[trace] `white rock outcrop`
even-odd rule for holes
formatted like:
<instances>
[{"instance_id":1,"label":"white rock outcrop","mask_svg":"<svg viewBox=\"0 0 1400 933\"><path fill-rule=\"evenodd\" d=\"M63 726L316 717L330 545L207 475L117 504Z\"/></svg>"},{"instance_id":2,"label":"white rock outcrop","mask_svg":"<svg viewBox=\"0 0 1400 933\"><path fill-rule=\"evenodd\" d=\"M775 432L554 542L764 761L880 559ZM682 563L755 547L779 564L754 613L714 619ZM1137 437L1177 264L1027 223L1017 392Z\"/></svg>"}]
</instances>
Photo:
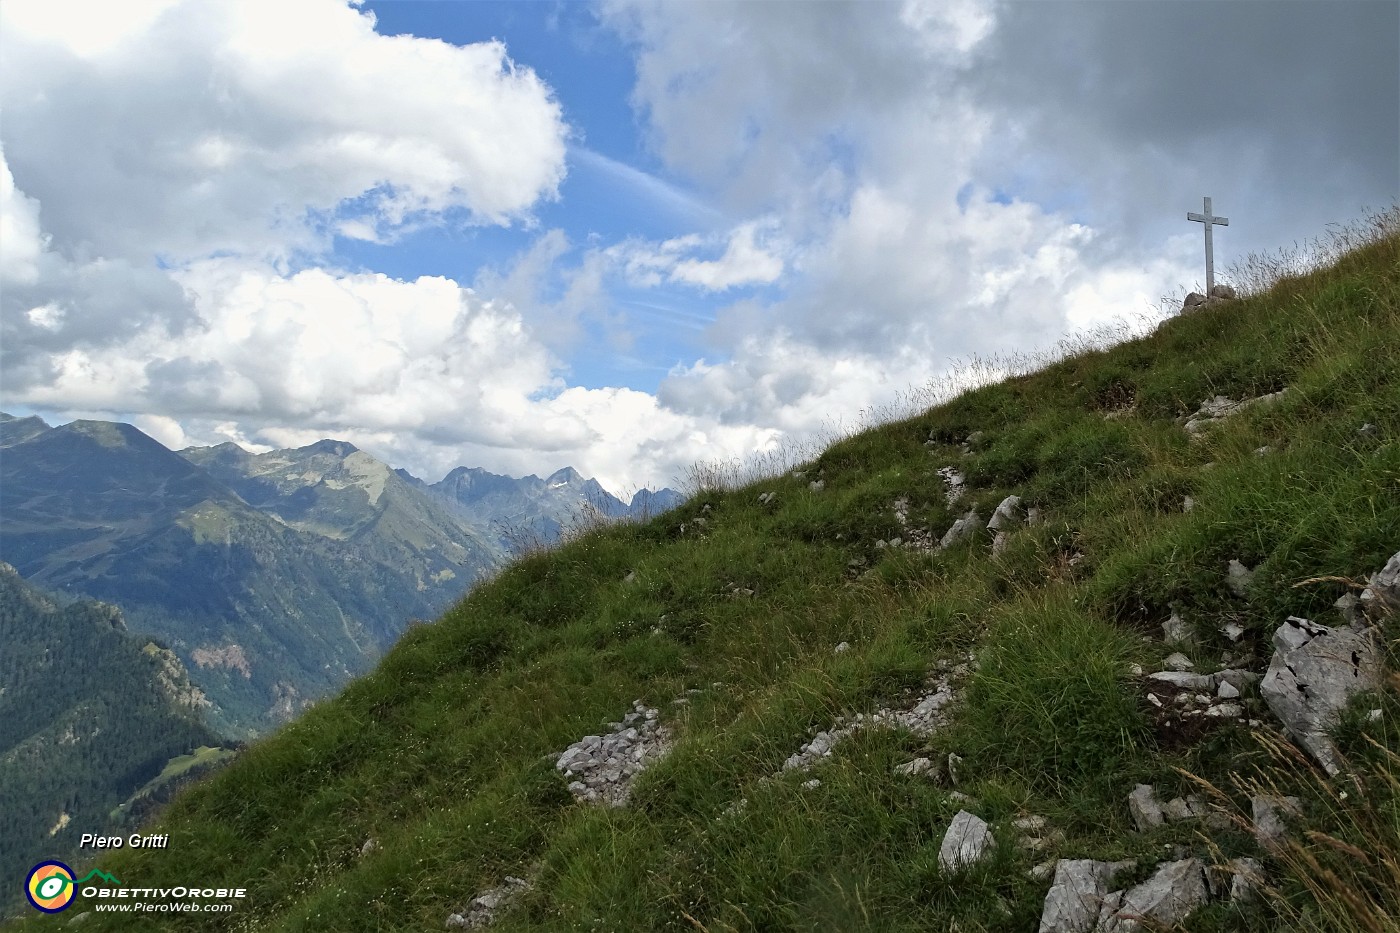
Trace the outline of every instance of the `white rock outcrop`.
<instances>
[{"instance_id":1,"label":"white rock outcrop","mask_svg":"<svg viewBox=\"0 0 1400 933\"><path fill-rule=\"evenodd\" d=\"M1344 627L1332 628L1297 617L1290 617L1273 633L1275 651L1259 690L1266 703L1296 743L1314 757L1330 775L1341 771L1336 748L1327 733L1335 725L1352 695L1380 687L1381 666L1377 640L1373 630Z\"/></svg>"},{"instance_id":2,"label":"white rock outcrop","mask_svg":"<svg viewBox=\"0 0 1400 933\"><path fill-rule=\"evenodd\" d=\"M955 871L975 864L985 858L995 846L995 840L987 823L976 815L961 809L955 816L941 843L938 858L939 867L945 871Z\"/></svg>"}]
</instances>

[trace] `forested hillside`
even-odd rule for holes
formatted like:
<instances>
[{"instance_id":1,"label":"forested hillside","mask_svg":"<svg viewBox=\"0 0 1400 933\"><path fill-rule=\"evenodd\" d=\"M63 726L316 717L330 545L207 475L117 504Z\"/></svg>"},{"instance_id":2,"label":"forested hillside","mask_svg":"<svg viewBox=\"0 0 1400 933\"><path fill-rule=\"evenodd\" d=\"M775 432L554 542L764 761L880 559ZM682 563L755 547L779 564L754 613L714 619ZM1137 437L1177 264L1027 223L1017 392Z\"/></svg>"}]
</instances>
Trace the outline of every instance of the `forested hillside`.
<instances>
[{"instance_id":1,"label":"forested hillside","mask_svg":"<svg viewBox=\"0 0 1400 933\"><path fill-rule=\"evenodd\" d=\"M21 879L29 866L41 858L73 854L80 833L118 832L131 822L120 809L173 759L204 747L221 747L221 740L203 721L210 702L193 685L174 654L154 641L129 634L120 613L109 605L82 600L59 608L53 599L25 583L9 565L0 563L0 877ZM7 892L3 900L10 901L17 892Z\"/></svg>"}]
</instances>

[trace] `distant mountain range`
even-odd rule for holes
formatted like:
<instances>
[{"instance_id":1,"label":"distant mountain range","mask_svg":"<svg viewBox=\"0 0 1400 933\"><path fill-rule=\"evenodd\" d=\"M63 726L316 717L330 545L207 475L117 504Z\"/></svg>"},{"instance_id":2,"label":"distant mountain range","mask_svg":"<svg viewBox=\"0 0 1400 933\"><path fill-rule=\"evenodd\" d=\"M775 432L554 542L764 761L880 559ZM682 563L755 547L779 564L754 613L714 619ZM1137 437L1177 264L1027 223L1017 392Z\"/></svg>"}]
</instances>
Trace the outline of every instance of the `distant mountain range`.
<instances>
[{"instance_id":1,"label":"distant mountain range","mask_svg":"<svg viewBox=\"0 0 1400 933\"><path fill-rule=\"evenodd\" d=\"M521 547L553 543L572 522L586 516L623 517L656 513L681 501L673 490L641 491L627 505L569 467L546 478L513 478L461 467L431 486L342 441L324 440L303 448L252 454L233 444L172 452L130 424L86 420L52 428L40 419L0 415L0 555L28 581L61 593L99 599L122 608L132 629L161 639L189 669L191 678L209 699L208 721L226 735L246 737L276 725L370 666L414 618L433 618Z\"/></svg>"}]
</instances>

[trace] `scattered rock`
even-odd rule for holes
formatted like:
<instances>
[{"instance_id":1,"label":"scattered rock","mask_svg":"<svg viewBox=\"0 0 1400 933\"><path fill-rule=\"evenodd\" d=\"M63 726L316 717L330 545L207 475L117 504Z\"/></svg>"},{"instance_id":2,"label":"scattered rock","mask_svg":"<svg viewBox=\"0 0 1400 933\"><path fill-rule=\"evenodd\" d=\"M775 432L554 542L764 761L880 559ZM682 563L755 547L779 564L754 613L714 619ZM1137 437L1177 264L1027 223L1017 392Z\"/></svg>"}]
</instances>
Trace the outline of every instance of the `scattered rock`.
<instances>
[{"instance_id":1,"label":"scattered rock","mask_svg":"<svg viewBox=\"0 0 1400 933\"><path fill-rule=\"evenodd\" d=\"M1248 594L1248 589L1253 579L1254 571L1246 567L1238 559L1232 559L1228 564L1226 584L1232 594L1240 598L1245 598Z\"/></svg>"},{"instance_id":2,"label":"scattered rock","mask_svg":"<svg viewBox=\"0 0 1400 933\"><path fill-rule=\"evenodd\" d=\"M1256 859L1247 857L1233 859L1228 864L1231 870L1231 885L1229 891L1229 900L1237 902L1248 902L1254 900L1257 889L1264 881L1262 864Z\"/></svg>"},{"instance_id":3,"label":"scattered rock","mask_svg":"<svg viewBox=\"0 0 1400 933\"><path fill-rule=\"evenodd\" d=\"M811 790L820 787L822 783L819 779L814 778L804 782L801 785L802 788Z\"/></svg>"},{"instance_id":4,"label":"scattered rock","mask_svg":"<svg viewBox=\"0 0 1400 933\"><path fill-rule=\"evenodd\" d=\"M1002 531L997 531L993 538L991 550L993 556L998 556L1004 552L1009 538L1007 533Z\"/></svg>"},{"instance_id":5,"label":"scattered rock","mask_svg":"<svg viewBox=\"0 0 1400 933\"><path fill-rule=\"evenodd\" d=\"M1165 640L1169 643L1183 645L1191 645L1197 641L1193 627L1182 619L1174 609L1169 619L1162 624Z\"/></svg>"},{"instance_id":6,"label":"scattered rock","mask_svg":"<svg viewBox=\"0 0 1400 933\"><path fill-rule=\"evenodd\" d=\"M811 492L821 492L825 486L824 480L814 480L809 483L808 487Z\"/></svg>"},{"instance_id":7,"label":"scattered rock","mask_svg":"<svg viewBox=\"0 0 1400 933\"><path fill-rule=\"evenodd\" d=\"M843 641L837 645L833 650L835 654L841 654L848 651L852 648L848 642Z\"/></svg>"},{"instance_id":8,"label":"scattered rock","mask_svg":"<svg viewBox=\"0 0 1400 933\"><path fill-rule=\"evenodd\" d=\"M1190 496L1188 495L1183 498L1182 510L1187 513L1191 512L1195 506L1195 500Z\"/></svg>"},{"instance_id":9,"label":"scattered rock","mask_svg":"<svg viewBox=\"0 0 1400 933\"><path fill-rule=\"evenodd\" d=\"M503 884L486 890L472 900L464 912L452 913L445 922L448 928L474 929L487 927L495 921L497 912L501 911L508 907L515 898L530 889L530 883L524 879L507 876Z\"/></svg>"},{"instance_id":10,"label":"scattered rock","mask_svg":"<svg viewBox=\"0 0 1400 933\"><path fill-rule=\"evenodd\" d=\"M1156 798L1154 786L1146 784L1138 784L1128 798L1129 810L1139 831L1145 832L1164 824L1164 815L1160 804Z\"/></svg>"},{"instance_id":11,"label":"scattered rock","mask_svg":"<svg viewBox=\"0 0 1400 933\"><path fill-rule=\"evenodd\" d=\"M1149 679L1172 685L1183 689L1194 690L1215 690L1215 679L1213 675L1195 673L1179 671L1165 671L1148 674Z\"/></svg>"},{"instance_id":12,"label":"scattered rock","mask_svg":"<svg viewBox=\"0 0 1400 933\"><path fill-rule=\"evenodd\" d=\"M1226 863L1207 867L1205 872L1207 888L1211 897L1216 900L1227 899L1233 902L1247 902L1253 900L1257 887L1264 882L1263 866L1257 859L1244 857L1232 859Z\"/></svg>"},{"instance_id":13,"label":"scattered rock","mask_svg":"<svg viewBox=\"0 0 1400 933\"><path fill-rule=\"evenodd\" d=\"M380 846L377 840L371 837L362 845L360 852L361 857L367 856L378 850Z\"/></svg>"},{"instance_id":14,"label":"scattered rock","mask_svg":"<svg viewBox=\"0 0 1400 933\"><path fill-rule=\"evenodd\" d=\"M1061 859L1055 864L1054 879L1045 900L1037 933L1091 933L1099 916L1105 897L1114 878L1121 871L1135 866L1135 862L1104 862L1086 859Z\"/></svg>"},{"instance_id":15,"label":"scattered rock","mask_svg":"<svg viewBox=\"0 0 1400 933\"><path fill-rule=\"evenodd\" d=\"M1220 631L1229 641L1236 642L1242 637L1245 631L1244 627L1235 621L1231 621L1221 626Z\"/></svg>"},{"instance_id":16,"label":"scattered rock","mask_svg":"<svg viewBox=\"0 0 1400 933\"><path fill-rule=\"evenodd\" d=\"M1358 599L1358 609L1369 619L1376 622L1389 613L1400 612L1400 552L1396 552L1387 562L1381 571L1372 575L1369 584Z\"/></svg>"},{"instance_id":17,"label":"scattered rock","mask_svg":"<svg viewBox=\"0 0 1400 933\"><path fill-rule=\"evenodd\" d=\"M1220 699L1234 699L1240 697L1240 690L1228 681L1221 681L1218 686L1216 695Z\"/></svg>"},{"instance_id":18,"label":"scattered rock","mask_svg":"<svg viewBox=\"0 0 1400 933\"><path fill-rule=\"evenodd\" d=\"M937 471L938 475L942 478L945 485L945 500L948 506L952 508L965 492L965 476L954 467L950 466L944 466Z\"/></svg>"},{"instance_id":19,"label":"scattered rock","mask_svg":"<svg viewBox=\"0 0 1400 933\"><path fill-rule=\"evenodd\" d=\"M1194 669L1194 663L1185 655L1179 652L1168 655L1164 662L1165 666L1171 670L1176 671L1189 671Z\"/></svg>"},{"instance_id":20,"label":"scattered rock","mask_svg":"<svg viewBox=\"0 0 1400 933\"><path fill-rule=\"evenodd\" d=\"M1326 732L1336 724L1351 695L1379 688L1381 675L1379 654L1373 630L1357 630L1350 627L1329 628L1298 617L1291 617L1274 633L1273 642L1276 649L1259 690L1266 703L1297 744L1312 755L1332 776L1340 772L1336 749Z\"/></svg>"},{"instance_id":21,"label":"scattered rock","mask_svg":"<svg viewBox=\"0 0 1400 933\"><path fill-rule=\"evenodd\" d=\"M1014 495L1009 495L997 506L986 527L992 531L999 531L1008 530L1017 526L1024 521L1024 514L1021 497Z\"/></svg>"},{"instance_id":22,"label":"scattered rock","mask_svg":"<svg viewBox=\"0 0 1400 933\"><path fill-rule=\"evenodd\" d=\"M1357 434L1362 436L1373 437L1377 435L1379 430L1375 424L1366 422L1358 429Z\"/></svg>"},{"instance_id":23,"label":"scattered rock","mask_svg":"<svg viewBox=\"0 0 1400 933\"><path fill-rule=\"evenodd\" d=\"M935 769L931 759L924 757L919 757L907 763L897 766L894 770L894 774L906 776L919 776L932 773Z\"/></svg>"},{"instance_id":24,"label":"scattered rock","mask_svg":"<svg viewBox=\"0 0 1400 933\"><path fill-rule=\"evenodd\" d=\"M1202 403L1199 410L1186 421L1185 428L1188 434L1195 435L1199 434L1218 421L1231 417L1255 405L1272 403L1283 398L1290 390L1286 388L1276 392L1250 399L1235 401L1225 396L1218 395Z\"/></svg>"},{"instance_id":25,"label":"scattered rock","mask_svg":"<svg viewBox=\"0 0 1400 933\"><path fill-rule=\"evenodd\" d=\"M950 751L947 761L947 771L950 783L956 786L959 783L958 778L958 768L963 762L962 757Z\"/></svg>"},{"instance_id":26,"label":"scattered rock","mask_svg":"<svg viewBox=\"0 0 1400 933\"><path fill-rule=\"evenodd\" d=\"M758 501L761 504L768 505L773 504L776 498L776 493L771 491L759 494Z\"/></svg>"},{"instance_id":27,"label":"scattered rock","mask_svg":"<svg viewBox=\"0 0 1400 933\"><path fill-rule=\"evenodd\" d=\"M995 844L994 838L987 823L975 815L965 810L960 810L955 816L940 845L938 860L940 868L946 871L953 871L972 865L986 857Z\"/></svg>"},{"instance_id":28,"label":"scattered rock","mask_svg":"<svg viewBox=\"0 0 1400 933\"><path fill-rule=\"evenodd\" d=\"M1183 822L1192 820L1199 815L1191 803L1184 798L1174 798L1163 805L1162 810L1164 816L1168 822ZM1202 813L1204 808L1202 803Z\"/></svg>"},{"instance_id":29,"label":"scattered rock","mask_svg":"<svg viewBox=\"0 0 1400 933\"><path fill-rule=\"evenodd\" d=\"M665 755L670 750L671 738L668 728L660 723L658 710L647 707L638 699L622 721L612 724L614 730L611 734L587 736L567 748L557 759L555 766L567 778L575 778L567 786L575 797L586 802L624 807L629 796L633 779L651 763Z\"/></svg>"},{"instance_id":30,"label":"scattered rock","mask_svg":"<svg viewBox=\"0 0 1400 933\"><path fill-rule=\"evenodd\" d=\"M1224 284L1217 284L1210 289L1209 298L1224 300L1235 300L1237 296L1236 290L1231 286Z\"/></svg>"},{"instance_id":31,"label":"scattered rock","mask_svg":"<svg viewBox=\"0 0 1400 933\"><path fill-rule=\"evenodd\" d=\"M1124 892L1116 892L1106 897L1098 917L1097 930L1106 933L1131 933L1168 928L1182 920L1195 909L1207 903L1209 897L1202 863L1193 857L1161 865L1148 880Z\"/></svg>"},{"instance_id":32,"label":"scattered rock","mask_svg":"<svg viewBox=\"0 0 1400 933\"><path fill-rule=\"evenodd\" d=\"M917 702L909 709L881 709L870 715L857 714L853 717L838 719L829 730L820 731L785 761L780 772L792 770L807 770L823 759L829 757L838 743L861 729L879 729L904 728L917 735L927 737L947 721L943 710L953 699L952 679L967 673L967 666L962 663L929 682L933 690L920 696Z\"/></svg>"},{"instance_id":33,"label":"scattered rock","mask_svg":"<svg viewBox=\"0 0 1400 933\"><path fill-rule=\"evenodd\" d=\"M1287 834L1287 827L1284 820L1285 815L1294 818L1301 817L1301 803L1299 798L1294 796L1279 796L1262 795L1251 798L1252 817L1254 825L1254 836L1259 845L1266 850L1272 851L1281 845Z\"/></svg>"},{"instance_id":34,"label":"scattered rock","mask_svg":"<svg viewBox=\"0 0 1400 933\"><path fill-rule=\"evenodd\" d=\"M973 535L981 522L980 518L975 511L969 511L961 518L956 520L942 538L939 544L939 549L946 549L963 540Z\"/></svg>"}]
</instances>

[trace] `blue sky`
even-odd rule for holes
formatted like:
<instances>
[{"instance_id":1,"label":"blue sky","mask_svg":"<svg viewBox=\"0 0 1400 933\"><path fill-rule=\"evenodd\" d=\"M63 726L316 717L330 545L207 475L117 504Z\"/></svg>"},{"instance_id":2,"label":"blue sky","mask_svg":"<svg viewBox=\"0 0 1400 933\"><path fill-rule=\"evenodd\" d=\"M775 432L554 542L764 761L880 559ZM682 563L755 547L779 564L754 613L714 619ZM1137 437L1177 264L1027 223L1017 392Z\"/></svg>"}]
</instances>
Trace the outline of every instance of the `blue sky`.
<instances>
[{"instance_id":1,"label":"blue sky","mask_svg":"<svg viewBox=\"0 0 1400 933\"><path fill-rule=\"evenodd\" d=\"M17 414L126 419L173 448L232 440L255 450L340 437L433 481L458 464L540 476L569 464L618 491L676 481L690 464L806 447L948 379L964 361L1043 351L1068 334L1150 328L1204 277L1200 228L1184 219L1209 194L1231 225L1216 231L1217 270L1394 203L1400 190L1400 6L1382 2L1027 3L974 0L774 3L629 0L547 3L302 0L5 0L0 18L0 407Z\"/></svg>"}]
</instances>

